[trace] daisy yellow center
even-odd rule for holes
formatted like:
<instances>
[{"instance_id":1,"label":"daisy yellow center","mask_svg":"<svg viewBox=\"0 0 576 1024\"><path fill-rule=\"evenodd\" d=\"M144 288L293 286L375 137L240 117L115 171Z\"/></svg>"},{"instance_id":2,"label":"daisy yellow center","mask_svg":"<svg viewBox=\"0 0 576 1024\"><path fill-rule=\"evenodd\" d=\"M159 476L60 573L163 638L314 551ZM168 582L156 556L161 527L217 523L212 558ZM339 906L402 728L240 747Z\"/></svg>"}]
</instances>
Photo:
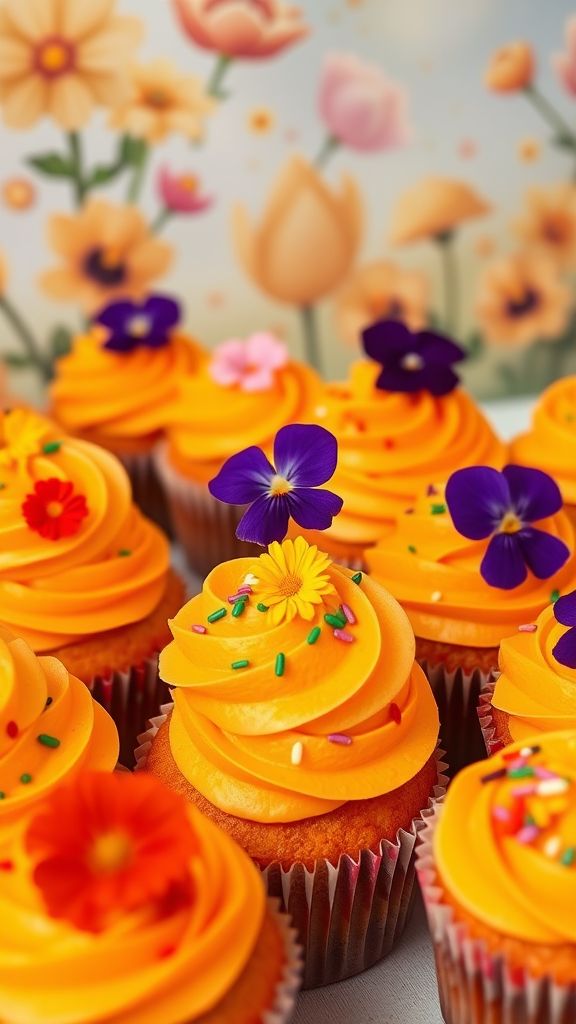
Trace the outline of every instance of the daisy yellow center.
<instances>
[{"instance_id":1,"label":"daisy yellow center","mask_svg":"<svg viewBox=\"0 0 576 1024\"><path fill-rule=\"evenodd\" d=\"M61 502L53 501L48 503L46 507L46 511L47 515L51 518L58 518L62 515L63 511L63 506Z\"/></svg>"},{"instance_id":2,"label":"daisy yellow center","mask_svg":"<svg viewBox=\"0 0 576 1024\"><path fill-rule=\"evenodd\" d=\"M133 337L140 338L145 337L150 331L151 324L149 318L143 314L141 315L136 315L130 319L128 327L129 334Z\"/></svg>"},{"instance_id":3,"label":"daisy yellow center","mask_svg":"<svg viewBox=\"0 0 576 1024\"><path fill-rule=\"evenodd\" d=\"M303 582L302 578L295 574L289 574L279 580L278 585L278 592L285 597L290 597L296 595L301 590Z\"/></svg>"},{"instance_id":4,"label":"daisy yellow center","mask_svg":"<svg viewBox=\"0 0 576 1024\"><path fill-rule=\"evenodd\" d=\"M93 841L88 854L88 865L95 874L110 874L120 871L127 866L132 859L134 853L132 840L124 831L111 831L97 836Z\"/></svg>"},{"instance_id":5,"label":"daisy yellow center","mask_svg":"<svg viewBox=\"0 0 576 1024\"><path fill-rule=\"evenodd\" d=\"M57 76L66 72L70 69L73 63L73 52L69 43L65 40L61 40L57 38L49 38L42 41L39 46L36 53L36 63L39 70L49 77Z\"/></svg>"},{"instance_id":6,"label":"daisy yellow center","mask_svg":"<svg viewBox=\"0 0 576 1024\"><path fill-rule=\"evenodd\" d=\"M522 528L523 524L517 514L511 511L505 513L501 521L499 528L500 533L512 534L517 532Z\"/></svg>"},{"instance_id":7,"label":"daisy yellow center","mask_svg":"<svg viewBox=\"0 0 576 1024\"><path fill-rule=\"evenodd\" d=\"M198 191L199 183L198 179L193 175L182 175L179 180L180 186L188 192L190 193L194 193Z\"/></svg>"},{"instance_id":8,"label":"daisy yellow center","mask_svg":"<svg viewBox=\"0 0 576 1024\"><path fill-rule=\"evenodd\" d=\"M275 497L284 495L289 493L293 488L289 481L280 475L275 475L271 481L269 491L270 496Z\"/></svg>"}]
</instances>

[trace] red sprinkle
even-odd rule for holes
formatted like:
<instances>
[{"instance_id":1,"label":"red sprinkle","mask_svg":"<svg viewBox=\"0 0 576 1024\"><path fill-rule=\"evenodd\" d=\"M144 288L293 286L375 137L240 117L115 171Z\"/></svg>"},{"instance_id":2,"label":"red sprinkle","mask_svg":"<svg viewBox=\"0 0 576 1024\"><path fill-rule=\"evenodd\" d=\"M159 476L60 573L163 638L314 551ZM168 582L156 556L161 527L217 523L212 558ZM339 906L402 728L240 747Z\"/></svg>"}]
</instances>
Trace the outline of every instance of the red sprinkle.
<instances>
[{"instance_id":1,"label":"red sprinkle","mask_svg":"<svg viewBox=\"0 0 576 1024\"><path fill-rule=\"evenodd\" d=\"M8 858L4 860L0 860L0 871L11 872L14 868L14 862Z\"/></svg>"},{"instance_id":2,"label":"red sprinkle","mask_svg":"<svg viewBox=\"0 0 576 1024\"><path fill-rule=\"evenodd\" d=\"M391 450L395 448L395 442L394 440L390 438L385 438L387 439L384 439L383 445L386 450Z\"/></svg>"},{"instance_id":3,"label":"red sprinkle","mask_svg":"<svg viewBox=\"0 0 576 1024\"><path fill-rule=\"evenodd\" d=\"M402 719L402 714L400 709L396 703L392 702L390 705L390 712L392 720L397 724L400 724Z\"/></svg>"},{"instance_id":4,"label":"red sprinkle","mask_svg":"<svg viewBox=\"0 0 576 1024\"><path fill-rule=\"evenodd\" d=\"M174 945L168 945L161 949L158 954L159 959L166 959L171 956L176 952L177 947Z\"/></svg>"},{"instance_id":5,"label":"red sprinkle","mask_svg":"<svg viewBox=\"0 0 576 1024\"><path fill-rule=\"evenodd\" d=\"M7 723L6 728L6 732L9 738L15 738L19 735L19 730L18 726L16 722L11 720Z\"/></svg>"},{"instance_id":6,"label":"red sprinkle","mask_svg":"<svg viewBox=\"0 0 576 1024\"><path fill-rule=\"evenodd\" d=\"M238 588L237 594L243 595L248 594L248 595L253 593L252 587L249 584L245 584Z\"/></svg>"}]
</instances>

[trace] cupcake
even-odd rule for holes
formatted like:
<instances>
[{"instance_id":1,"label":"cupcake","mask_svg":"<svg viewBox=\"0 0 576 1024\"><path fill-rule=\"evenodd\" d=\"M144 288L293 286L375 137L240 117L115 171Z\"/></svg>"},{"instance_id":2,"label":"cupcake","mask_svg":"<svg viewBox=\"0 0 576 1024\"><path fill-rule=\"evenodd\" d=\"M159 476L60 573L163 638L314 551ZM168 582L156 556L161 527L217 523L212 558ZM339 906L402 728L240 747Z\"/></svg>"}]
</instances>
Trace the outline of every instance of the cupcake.
<instances>
[{"instance_id":1,"label":"cupcake","mask_svg":"<svg viewBox=\"0 0 576 1024\"><path fill-rule=\"evenodd\" d=\"M95 697L109 709L120 731L123 760L132 753L134 736L158 706L163 692L157 673L157 654L170 637L166 622L182 603L184 586L170 568L168 543L163 534L132 505L130 482L120 462L103 448L65 436L55 424L31 411L16 409L0 416L0 533L3 541L0 553L0 622L24 639L36 653L53 655L63 662L69 671L89 685Z\"/></svg>"},{"instance_id":2,"label":"cupcake","mask_svg":"<svg viewBox=\"0 0 576 1024\"><path fill-rule=\"evenodd\" d=\"M472 398L460 386L453 365L464 358L464 352L450 340L428 331L413 333L402 323L382 320L368 328L363 335L364 347L369 360L355 362L345 383L327 384L313 417L339 438L339 463L333 485L344 500L344 511L322 539L306 534L310 540L319 542L335 558L355 568L365 568L365 552L390 532L397 516L413 505L428 484L447 479L453 470L478 462L500 468L505 460L505 450Z\"/></svg>"},{"instance_id":3,"label":"cupcake","mask_svg":"<svg viewBox=\"0 0 576 1024\"><path fill-rule=\"evenodd\" d=\"M438 716L431 689L414 658L414 637L406 615L391 595L369 578L337 564L301 537L280 541L286 527L283 515L304 506L311 521L322 523L329 493L313 486L294 488L286 495L251 505L252 540L266 542L272 530L278 536L259 557L224 561L209 574L200 593L185 605L170 624L174 639L161 654L161 676L172 689L173 700L143 738L136 762L185 797L230 834L249 854L263 872L270 895L278 896L292 915L305 950L305 985L311 987L334 982L371 966L388 952L403 929L412 896L414 848L422 820L443 785L437 758ZM293 433L292 469L313 479L319 462L329 457L318 440L319 430L335 451L337 442L317 425L282 428ZM232 486L237 474L244 486L251 470L259 478L259 461L252 449L230 460L221 472L220 487Z\"/></svg>"},{"instance_id":4,"label":"cupcake","mask_svg":"<svg viewBox=\"0 0 576 1024\"><path fill-rule=\"evenodd\" d=\"M472 467L454 472L445 489L432 484L411 510L398 517L392 532L367 554L370 571L404 606L416 635L416 654L432 686L439 705L442 737L453 770L485 753L476 713L481 687L487 684L498 667L499 642L516 632L520 625L530 622L572 583L576 569L574 529L563 507L560 492L554 481L539 470L509 465L501 472L489 467Z\"/></svg>"},{"instance_id":5,"label":"cupcake","mask_svg":"<svg viewBox=\"0 0 576 1024\"><path fill-rule=\"evenodd\" d=\"M104 308L95 318L90 328L75 339L70 353L59 360L56 367L56 377L51 387L52 415L67 432L104 447L119 458L130 476L135 501L147 515L166 529L169 522L164 498L151 456L155 445L163 436L181 379L196 372L203 359L199 346L179 329L180 309L177 301L165 296L155 295L140 303L129 300L116 301Z\"/></svg>"},{"instance_id":6,"label":"cupcake","mask_svg":"<svg viewBox=\"0 0 576 1024\"><path fill-rule=\"evenodd\" d=\"M62 781L74 778L83 770L113 771L118 758L119 744L117 731L111 718L101 706L94 701L84 684L74 676L54 657L37 657L24 641L0 626L0 677L2 681L0 712L0 834L3 847L50 792Z\"/></svg>"},{"instance_id":7,"label":"cupcake","mask_svg":"<svg viewBox=\"0 0 576 1024\"><path fill-rule=\"evenodd\" d=\"M534 410L530 429L516 437L511 444L511 459L519 464L535 466L551 474L558 482L570 516L576 523L576 376L569 376L556 381L542 393Z\"/></svg>"},{"instance_id":8,"label":"cupcake","mask_svg":"<svg viewBox=\"0 0 576 1024\"><path fill-rule=\"evenodd\" d=\"M573 912L576 898L576 731L548 732L515 744L484 762L467 767L452 783L445 802L428 824L418 854L418 870L434 945L441 1007L445 1024L487 1024L536 1021L540 1024L566 1024L573 1020L576 1003L576 920Z\"/></svg>"},{"instance_id":9,"label":"cupcake","mask_svg":"<svg viewBox=\"0 0 576 1024\"><path fill-rule=\"evenodd\" d=\"M175 531L186 552L190 566L203 576L221 560L254 553L255 547L248 547L234 535L241 513L236 508L222 504L209 493L208 484L229 457L246 445L260 446L271 456L274 436L283 425L309 418L320 391L320 381L312 370L290 358L286 346L271 334L260 332L244 340L232 339L217 346L210 359L203 363L198 373L183 380L178 403L174 406L167 441L158 451L157 466L167 494Z\"/></svg>"},{"instance_id":10,"label":"cupcake","mask_svg":"<svg viewBox=\"0 0 576 1024\"><path fill-rule=\"evenodd\" d=\"M87 772L55 789L44 800L1 864L0 893L3 926L0 936L0 1001L3 1024L44 1024L55 1021L73 1024L254 1024L285 1024L291 1016L299 976L298 954L288 924L267 904L261 880L246 856L194 808L150 778Z\"/></svg>"},{"instance_id":11,"label":"cupcake","mask_svg":"<svg viewBox=\"0 0 576 1024\"><path fill-rule=\"evenodd\" d=\"M492 752L510 743L523 741L529 736L561 729L576 729L576 590L549 604L533 623L522 624L516 633L501 642L499 657L500 674L495 683L488 686L482 694L479 708L480 722L488 751Z\"/></svg>"}]
</instances>

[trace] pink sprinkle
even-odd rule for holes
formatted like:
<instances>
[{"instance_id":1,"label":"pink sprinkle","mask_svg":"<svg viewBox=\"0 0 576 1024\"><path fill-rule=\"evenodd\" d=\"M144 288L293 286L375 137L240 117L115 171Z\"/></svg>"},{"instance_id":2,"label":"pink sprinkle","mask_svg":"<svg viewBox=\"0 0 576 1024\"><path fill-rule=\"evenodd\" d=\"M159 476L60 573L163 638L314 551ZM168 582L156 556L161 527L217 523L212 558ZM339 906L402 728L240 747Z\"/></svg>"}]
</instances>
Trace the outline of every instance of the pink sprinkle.
<instances>
[{"instance_id":1,"label":"pink sprinkle","mask_svg":"<svg viewBox=\"0 0 576 1024\"><path fill-rule=\"evenodd\" d=\"M529 844L533 842L538 836L540 831L538 827L534 825L528 825L518 831L515 837L520 843Z\"/></svg>"},{"instance_id":2,"label":"pink sprinkle","mask_svg":"<svg viewBox=\"0 0 576 1024\"><path fill-rule=\"evenodd\" d=\"M429 484L427 488L427 496L434 496L438 494L438 490L433 484Z\"/></svg>"},{"instance_id":3,"label":"pink sprinkle","mask_svg":"<svg viewBox=\"0 0 576 1024\"><path fill-rule=\"evenodd\" d=\"M558 777L556 773L550 770L540 766L535 766L534 770L537 777L541 779L555 779Z\"/></svg>"},{"instance_id":4,"label":"pink sprinkle","mask_svg":"<svg viewBox=\"0 0 576 1024\"><path fill-rule=\"evenodd\" d=\"M518 627L519 632L529 633L533 633L537 631L537 624L523 624Z\"/></svg>"},{"instance_id":5,"label":"pink sprinkle","mask_svg":"<svg viewBox=\"0 0 576 1024\"><path fill-rule=\"evenodd\" d=\"M351 634L344 630L340 629L335 629L333 633L335 638L346 643L351 643L355 641L355 637Z\"/></svg>"},{"instance_id":6,"label":"pink sprinkle","mask_svg":"<svg viewBox=\"0 0 576 1024\"><path fill-rule=\"evenodd\" d=\"M493 817L501 821L508 821L510 816L509 811L506 807L500 806L495 806L492 811Z\"/></svg>"},{"instance_id":7,"label":"pink sprinkle","mask_svg":"<svg viewBox=\"0 0 576 1024\"><path fill-rule=\"evenodd\" d=\"M250 585L246 584L239 588L237 593L240 595L252 594L252 588Z\"/></svg>"},{"instance_id":8,"label":"pink sprinkle","mask_svg":"<svg viewBox=\"0 0 576 1024\"><path fill-rule=\"evenodd\" d=\"M415 509L411 507L404 510L404 514L408 515L413 514L415 513Z\"/></svg>"},{"instance_id":9,"label":"pink sprinkle","mask_svg":"<svg viewBox=\"0 0 576 1024\"><path fill-rule=\"evenodd\" d=\"M242 599L247 595L242 592L243 591L239 591L235 594L227 597L228 603L233 604L237 603L237 602Z\"/></svg>"},{"instance_id":10,"label":"pink sprinkle","mask_svg":"<svg viewBox=\"0 0 576 1024\"><path fill-rule=\"evenodd\" d=\"M207 633L207 629L204 625L200 624L193 624L191 627L192 631L197 632L195 633L203 634Z\"/></svg>"},{"instance_id":11,"label":"pink sprinkle","mask_svg":"<svg viewBox=\"0 0 576 1024\"><path fill-rule=\"evenodd\" d=\"M357 620L352 610L348 605L343 603L341 606L342 611L349 624L355 624Z\"/></svg>"},{"instance_id":12,"label":"pink sprinkle","mask_svg":"<svg viewBox=\"0 0 576 1024\"><path fill-rule=\"evenodd\" d=\"M350 746L353 742L352 737L345 734L335 733L329 735L328 738L329 742L340 745L346 746Z\"/></svg>"},{"instance_id":13,"label":"pink sprinkle","mask_svg":"<svg viewBox=\"0 0 576 1024\"><path fill-rule=\"evenodd\" d=\"M512 791L512 796L517 797L523 797L532 795L536 793L536 787L530 783L525 785L516 787Z\"/></svg>"}]
</instances>

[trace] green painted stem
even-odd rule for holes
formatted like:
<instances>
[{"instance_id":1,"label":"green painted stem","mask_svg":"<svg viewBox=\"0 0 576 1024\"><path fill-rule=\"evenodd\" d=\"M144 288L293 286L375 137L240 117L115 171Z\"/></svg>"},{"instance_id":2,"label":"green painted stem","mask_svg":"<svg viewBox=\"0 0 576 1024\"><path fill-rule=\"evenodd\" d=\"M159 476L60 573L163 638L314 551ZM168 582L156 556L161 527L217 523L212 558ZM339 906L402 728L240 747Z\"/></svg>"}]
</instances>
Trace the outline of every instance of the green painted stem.
<instances>
[{"instance_id":1,"label":"green painted stem","mask_svg":"<svg viewBox=\"0 0 576 1024\"><path fill-rule=\"evenodd\" d=\"M211 75L206 86L206 94L214 98L221 100L226 98L225 94L222 90L222 83L229 67L233 61L233 58L224 54L219 54Z\"/></svg>"},{"instance_id":2,"label":"green painted stem","mask_svg":"<svg viewBox=\"0 0 576 1024\"><path fill-rule=\"evenodd\" d=\"M44 381L50 381L52 374L52 370L49 360L43 356L36 342L34 335L18 310L5 294L0 296L0 308L26 352L31 364L38 370Z\"/></svg>"},{"instance_id":3,"label":"green painted stem","mask_svg":"<svg viewBox=\"0 0 576 1024\"><path fill-rule=\"evenodd\" d=\"M323 169L330 158L340 147L340 141L334 136L328 135L324 141L314 161L314 165L319 169Z\"/></svg>"},{"instance_id":4,"label":"green painted stem","mask_svg":"<svg viewBox=\"0 0 576 1024\"><path fill-rule=\"evenodd\" d=\"M128 188L127 201L134 205L138 202L144 182L150 151L149 146L143 143L140 156L134 166L134 172Z\"/></svg>"},{"instance_id":5,"label":"green painted stem","mask_svg":"<svg viewBox=\"0 0 576 1024\"><path fill-rule=\"evenodd\" d=\"M533 85L525 86L524 92L528 98L543 117L551 126L563 136L571 140L572 146L576 151L576 137L570 125L564 119L546 97Z\"/></svg>"},{"instance_id":6,"label":"green painted stem","mask_svg":"<svg viewBox=\"0 0 576 1024\"><path fill-rule=\"evenodd\" d=\"M81 142L81 138L78 132L69 132L68 137L71 159L73 167L73 180L75 204L78 208L82 206L88 190L84 181L83 156Z\"/></svg>"},{"instance_id":7,"label":"green painted stem","mask_svg":"<svg viewBox=\"0 0 576 1024\"><path fill-rule=\"evenodd\" d=\"M321 373L321 367L320 350L316 310L313 305L305 305L300 308L302 328L304 337L305 353L307 363L318 372Z\"/></svg>"},{"instance_id":8,"label":"green painted stem","mask_svg":"<svg viewBox=\"0 0 576 1024\"><path fill-rule=\"evenodd\" d=\"M436 237L436 241L440 248L442 264L444 303L444 326L446 331L454 337L458 336L459 316L459 285L457 265L454 243L454 236L452 232L447 232Z\"/></svg>"},{"instance_id":9,"label":"green painted stem","mask_svg":"<svg viewBox=\"0 0 576 1024\"><path fill-rule=\"evenodd\" d=\"M154 234L159 233L167 222L171 219L174 214L168 207L163 207L159 212L152 222L151 221L150 229Z\"/></svg>"}]
</instances>

